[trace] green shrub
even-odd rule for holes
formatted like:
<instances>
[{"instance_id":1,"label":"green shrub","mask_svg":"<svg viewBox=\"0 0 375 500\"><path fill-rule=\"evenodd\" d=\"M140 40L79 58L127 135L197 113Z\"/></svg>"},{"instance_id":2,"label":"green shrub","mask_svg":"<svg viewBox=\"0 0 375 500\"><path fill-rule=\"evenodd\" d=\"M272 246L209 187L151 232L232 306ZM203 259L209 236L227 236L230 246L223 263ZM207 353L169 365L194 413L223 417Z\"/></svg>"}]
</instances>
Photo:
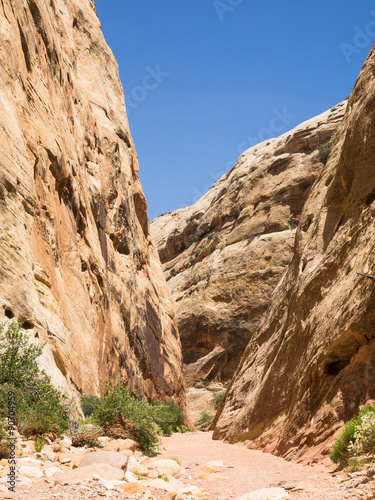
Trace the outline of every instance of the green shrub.
<instances>
[{"instance_id":1,"label":"green shrub","mask_svg":"<svg viewBox=\"0 0 375 500\"><path fill-rule=\"evenodd\" d=\"M100 403L100 399L98 396L92 395L82 395L81 400L81 407L85 417L87 418L91 417L94 412L98 407Z\"/></svg>"},{"instance_id":2,"label":"green shrub","mask_svg":"<svg viewBox=\"0 0 375 500\"><path fill-rule=\"evenodd\" d=\"M103 430L101 427L90 424L79 425L82 424L76 419L71 427L69 435L72 440L73 446L78 447L82 447L86 446L91 447L99 447L100 445L98 438L103 435Z\"/></svg>"},{"instance_id":3,"label":"green shrub","mask_svg":"<svg viewBox=\"0 0 375 500\"><path fill-rule=\"evenodd\" d=\"M5 420L4 422L0 421L0 460L3 459L7 459L9 456L8 440L9 436L6 425Z\"/></svg>"},{"instance_id":4,"label":"green shrub","mask_svg":"<svg viewBox=\"0 0 375 500\"><path fill-rule=\"evenodd\" d=\"M214 393L213 398L213 399L215 410L217 410L220 406L225 396L226 392L226 390L222 390L224 391L219 391Z\"/></svg>"},{"instance_id":5,"label":"green shrub","mask_svg":"<svg viewBox=\"0 0 375 500\"><path fill-rule=\"evenodd\" d=\"M108 384L98 406L92 416L93 421L98 425L105 428L108 434L107 429L116 421L128 422L129 436L136 441L141 449L147 454L151 456L157 454L159 439L158 435L160 432L168 434L178 430L178 426L182 424L184 417L182 410L171 400L165 403L154 401L150 404L146 399L138 399L118 382L114 384Z\"/></svg>"},{"instance_id":6,"label":"green shrub","mask_svg":"<svg viewBox=\"0 0 375 500\"><path fill-rule=\"evenodd\" d=\"M197 424L198 429L202 430L206 430L211 424L214 418L214 416L209 414L208 413L205 409L201 414L201 418L200 419L197 423L196 426Z\"/></svg>"},{"instance_id":7,"label":"green shrub","mask_svg":"<svg viewBox=\"0 0 375 500\"><path fill-rule=\"evenodd\" d=\"M40 453L45 445L45 440L43 436L38 436L35 441L35 451Z\"/></svg>"},{"instance_id":8,"label":"green shrub","mask_svg":"<svg viewBox=\"0 0 375 500\"><path fill-rule=\"evenodd\" d=\"M63 401L64 397L61 392L52 386L50 379L44 371L39 368L36 360L42 353L45 344L35 345L30 343L29 337L21 328L21 324L14 321L10 323L0 323L0 418L6 418L8 390L14 391L16 399L16 416L18 423L18 431L26 435L27 437L41 435L47 432L61 433L68 428L67 409Z\"/></svg>"},{"instance_id":9,"label":"green shrub","mask_svg":"<svg viewBox=\"0 0 375 500\"><path fill-rule=\"evenodd\" d=\"M171 399L164 403L154 400L151 405L153 418L156 423L162 430L165 436L170 436L174 432L178 432L179 426L181 426L185 420L185 416L181 407L176 404L172 399Z\"/></svg>"},{"instance_id":10,"label":"green shrub","mask_svg":"<svg viewBox=\"0 0 375 500\"><path fill-rule=\"evenodd\" d=\"M325 165L327 162L332 148L333 142L333 140L330 140L318 147L320 161Z\"/></svg>"},{"instance_id":11,"label":"green shrub","mask_svg":"<svg viewBox=\"0 0 375 500\"><path fill-rule=\"evenodd\" d=\"M347 464L349 458L356 455L363 446L367 446L372 442L371 439L375 439L375 406L371 408L365 407L361 410L360 414L349 421L341 433L340 433L335 442L329 456L334 463L338 463L344 466ZM362 431L362 425L364 422L365 426ZM370 436L367 437L368 432L370 432ZM368 416L372 418L364 418ZM374 451L374 447L373 449L368 451ZM371 438L371 432L373 433Z\"/></svg>"}]
</instances>

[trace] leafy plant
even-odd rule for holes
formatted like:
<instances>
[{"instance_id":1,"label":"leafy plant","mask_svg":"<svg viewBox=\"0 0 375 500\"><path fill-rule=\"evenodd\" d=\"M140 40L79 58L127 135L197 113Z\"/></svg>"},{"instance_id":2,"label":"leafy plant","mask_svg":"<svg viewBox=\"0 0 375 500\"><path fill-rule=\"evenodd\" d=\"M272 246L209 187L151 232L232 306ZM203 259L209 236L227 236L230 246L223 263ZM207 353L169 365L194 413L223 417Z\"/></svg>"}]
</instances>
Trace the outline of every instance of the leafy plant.
<instances>
[{"instance_id":1,"label":"leafy plant","mask_svg":"<svg viewBox=\"0 0 375 500\"><path fill-rule=\"evenodd\" d=\"M35 451L37 452L41 452L45 444L45 440L43 436L37 436L34 446L35 446Z\"/></svg>"},{"instance_id":2,"label":"leafy plant","mask_svg":"<svg viewBox=\"0 0 375 500\"><path fill-rule=\"evenodd\" d=\"M73 446L80 447L88 446L89 447L99 447L100 445L98 438L103 435L103 430L101 427L90 424L85 424L76 426L71 429L70 436L71 437Z\"/></svg>"},{"instance_id":3,"label":"leafy plant","mask_svg":"<svg viewBox=\"0 0 375 500\"><path fill-rule=\"evenodd\" d=\"M98 396L92 395L82 395L81 400L81 407L84 414L86 418L91 417L91 416L99 405L100 403L100 399Z\"/></svg>"},{"instance_id":4,"label":"leafy plant","mask_svg":"<svg viewBox=\"0 0 375 500\"><path fill-rule=\"evenodd\" d=\"M2 459L6 459L9 457L9 453L8 442L9 435L6 429L5 422L0 421L0 460Z\"/></svg>"},{"instance_id":5,"label":"leafy plant","mask_svg":"<svg viewBox=\"0 0 375 500\"><path fill-rule=\"evenodd\" d=\"M331 140L326 142L318 147L320 161L325 165L327 163L332 147L333 143L333 139Z\"/></svg>"},{"instance_id":6,"label":"leafy plant","mask_svg":"<svg viewBox=\"0 0 375 500\"><path fill-rule=\"evenodd\" d=\"M169 457L169 459L174 461L180 465L181 465L181 462L179 458L175 456L171 456L173 457Z\"/></svg>"},{"instance_id":7,"label":"leafy plant","mask_svg":"<svg viewBox=\"0 0 375 500\"><path fill-rule=\"evenodd\" d=\"M67 411L63 394L52 386L50 378L44 371L40 369L36 361L42 353L45 344L36 345L31 343L29 337L21 327L20 323L14 321L9 323L0 323L0 417L5 417L8 391L12 390L15 394L16 400L16 415L18 423L18 431L24 433L27 437L41 435L47 432L61 433L68 428Z\"/></svg>"},{"instance_id":8,"label":"leafy plant","mask_svg":"<svg viewBox=\"0 0 375 500\"><path fill-rule=\"evenodd\" d=\"M160 474L156 477L161 479L163 480L168 483L169 483L169 477L166 475L162 475Z\"/></svg>"},{"instance_id":9,"label":"leafy plant","mask_svg":"<svg viewBox=\"0 0 375 500\"><path fill-rule=\"evenodd\" d=\"M222 390L224 391L218 391L214 393L213 398L213 399L215 410L217 410L221 404L225 396L226 392L226 390Z\"/></svg>"},{"instance_id":10,"label":"leafy plant","mask_svg":"<svg viewBox=\"0 0 375 500\"><path fill-rule=\"evenodd\" d=\"M117 420L124 422L128 422L127 427L130 438L134 439L145 453L151 456L155 455L158 449L159 438L157 434L162 433L168 435L178 430L178 426L182 424L185 418L182 409L172 400L162 403L155 400L151 403L144 399L138 399L123 386L118 382L112 384L108 384L97 408L93 413L92 418L95 423L100 426L110 430L111 425Z\"/></svg>"},{"instance_id":11,"label":"leafy plant","mask_svg":"<svg viewBox=\"0 0 375 500\"><path fill-rule=\"evenodd\" d=\"M200 419L197 423L197 427L201 430L206 430L211 424L214 418L214 416L209 414L205 409L201 414L201 418Z\"/></svg>"},{"instance_id":12,"label":"leafy plant","mask_svg":"<svg viewBox=\"0 0 375 500\"><path fill-rule=\"evenodd\" d=\"M365 453L375 450L375 406L371 407L372 408L365 406L358 415L348 422L342 432L340 433L335 442L329 456L334 463L338 463L344 466L347 464L349 458L353 456L360 451ZM366 449L367 451L362 451Z\"/></svg>"}]
</instances>

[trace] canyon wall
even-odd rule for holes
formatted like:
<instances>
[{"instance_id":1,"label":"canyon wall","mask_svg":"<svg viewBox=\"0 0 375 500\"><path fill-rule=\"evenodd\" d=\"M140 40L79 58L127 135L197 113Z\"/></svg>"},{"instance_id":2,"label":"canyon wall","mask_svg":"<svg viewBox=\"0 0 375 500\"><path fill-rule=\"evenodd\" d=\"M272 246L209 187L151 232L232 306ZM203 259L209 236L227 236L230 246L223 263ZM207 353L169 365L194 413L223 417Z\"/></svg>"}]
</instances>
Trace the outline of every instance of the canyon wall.
<instances>
[{"instance_id":1,"label":"canyon wall","mask_svg":"<svg viewBox=\"0 0 375 500\"><path fill-rule=\"evenodd\" d=\"M315 460L317 455L327 454L335 434L347 420L356 415L360 406L375 400L375 281L359 276L357 272L375 274L374 252L375 236L375 49L373 48L361 72L349 101L346 115L335 136L330 156L307 200L298 226L292 262L271 298L271 305L261 326L249 343L217 419L214 437L234 442L245 441L250 445L290 458Z\"/></svg>"},{"instance_id":2,"label":"canyon wall","mask_svg":"<svg viewBox=\"0 0 375 500\"><path fill-rule=\"evenodd\" d=\"M107 379L118 376L141 395L160 398L173 397L183 405L185 396L180 345L173 304L150 233L146 201L139 181L137 157L130 133L116 60L105 42L92 0L1 0L0 7L0 290L0 312L2 317L20 320L35 342L47 342L41 363L56 384L69 393L97 391Z\"/></svg>"},{"instance_id":3,"label":"canyon wall","mask_svg":"<svg viewBox=\"0 0 375 500\"><path fill-rule=\"evenodd\" d=\"M256 333L270 302L270 297L292 259L296 229L302 209L314 182L322 170L330 148L330 142L343 118L347 103L346 101L281 136L252 147L240 156L235 166L225 175L194 205L159 217L150 224L172 295L176 302L178 323L181 336L187 386L199 387L213 380L228 383L238 366L247 343ZM196 406L196 399L191 403Z\"/></svg>"}]
</instances>

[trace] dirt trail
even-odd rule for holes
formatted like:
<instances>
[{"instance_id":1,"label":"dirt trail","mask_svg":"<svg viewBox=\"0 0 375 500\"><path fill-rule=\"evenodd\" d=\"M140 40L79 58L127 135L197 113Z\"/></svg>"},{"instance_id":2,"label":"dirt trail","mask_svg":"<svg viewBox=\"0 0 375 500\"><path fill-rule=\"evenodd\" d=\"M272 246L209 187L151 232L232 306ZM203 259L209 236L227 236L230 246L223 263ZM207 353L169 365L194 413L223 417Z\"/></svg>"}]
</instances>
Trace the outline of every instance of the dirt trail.
<instances>
[{"instance_id":1,"label":"dirt trail","mask_svg":"<svg viewBox=\"0 0 375 500\"><path fill-rule=\"evenodd\" d=\"M291 500L303 500L307 499L324 500L338 500L346 498L375 498L365 493L362 497L362 493L355 491L345 490L341 482L343 475L339 478L332 475L334 467L330 469L321 465L311 466L306 466L286 461L278 457L255 450L251 450L239 445L232 445L219 441L212 441L212 433L199 432L194 434L176 434L163 440L163 457L179 457L182 466L191 468L191 483L207 490L214 498L229 499L257 490L273 486L280 486L288 490ZM224 465L221 469L220 475L227 478L210 481L203 481L198 478L202 473L201 466L209 461L223 461Z\"/></svg>"}]
</instances>

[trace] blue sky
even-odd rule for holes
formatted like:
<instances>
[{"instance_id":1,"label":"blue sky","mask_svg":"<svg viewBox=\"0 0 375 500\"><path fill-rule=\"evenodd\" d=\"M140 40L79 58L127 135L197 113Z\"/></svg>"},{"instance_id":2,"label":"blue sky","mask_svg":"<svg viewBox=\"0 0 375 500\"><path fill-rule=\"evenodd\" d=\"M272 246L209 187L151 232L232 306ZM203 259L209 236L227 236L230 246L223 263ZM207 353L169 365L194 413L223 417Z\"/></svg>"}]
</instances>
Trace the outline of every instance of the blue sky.
<instances>
[{"instance_id":1,"label":"blue sky","mask_svg":"<svg viewBox=\"0 0 375 500\"><path fill-rule=\"evenodd\" d=\"M232 166L241 152L271 135L276 136L335 105L349 95L375 38L375 4L369 0L316 0L312 1L248 0L96 0L96 6L106 40L116 56L126 97L129 121L140 162L140 176L148 203L150 220L158 215L193 203L209 189L213 182Z\"/></svg>"}]
</instances>

